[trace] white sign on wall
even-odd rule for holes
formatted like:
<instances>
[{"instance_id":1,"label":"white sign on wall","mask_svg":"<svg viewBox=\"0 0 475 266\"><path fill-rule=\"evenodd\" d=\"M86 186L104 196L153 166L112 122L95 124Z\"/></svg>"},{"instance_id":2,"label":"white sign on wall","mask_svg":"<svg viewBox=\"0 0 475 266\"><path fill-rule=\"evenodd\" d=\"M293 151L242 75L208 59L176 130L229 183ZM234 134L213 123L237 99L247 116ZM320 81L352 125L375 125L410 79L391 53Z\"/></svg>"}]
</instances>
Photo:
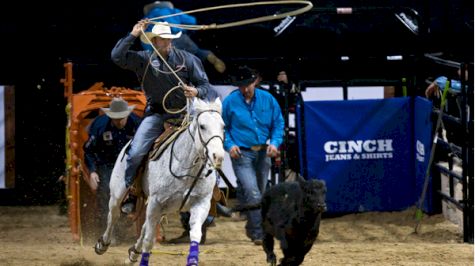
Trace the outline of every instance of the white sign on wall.
<instances>
[{"instance_id":1,"label":"white sign on wall","mask_svg":"<svg viewBox=\"0 0 475 266\"><path fill-rule=\"evenodd\" d=\"M384 99L384 86L351 86L349 87L348 88L348 99L351 100L375 99Z\"/></svg>"},{"instance_id":2,"label":"white sign on wall","mask_svg":"<svg viewBox=\"0 0 475 266\"><path fill-rule=\"evenodd\" d=\"M304 101L319 101L338 100L342 100L344 99L343 92L343 87L308 87L304 89L306 90L301 92L302 97Z\"/></svg>"},{"instance_id":3,"label":"white sign on wall","mask_svg":"<svg viewBox=\"0 0 475 266\"><path fill-rule=\"evenodd\" d=\"M237 186L236 179L232 166L231 161L231 159L228 153L226 151L224 161L222 166L222 170L226 177L235 188ZM234 90L238 88L237 87L229 85L212 85L212 90L213 88L216 92L216 93L222 102L226 96ZM222 188L227 188L226 184L222 179L218 184L218 186Z\"/></svg>"}]
</instances>

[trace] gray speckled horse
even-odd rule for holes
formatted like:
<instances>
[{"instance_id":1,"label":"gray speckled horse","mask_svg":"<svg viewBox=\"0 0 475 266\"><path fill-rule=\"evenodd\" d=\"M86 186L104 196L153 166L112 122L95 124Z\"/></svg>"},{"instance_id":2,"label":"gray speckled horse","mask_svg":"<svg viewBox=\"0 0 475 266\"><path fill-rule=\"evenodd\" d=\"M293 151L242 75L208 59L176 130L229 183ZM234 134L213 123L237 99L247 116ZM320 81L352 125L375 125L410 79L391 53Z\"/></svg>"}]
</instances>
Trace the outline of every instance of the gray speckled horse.
<instances>
[{"instance_id":1,"label":"gray speckled horse","mask_svg":"<svg viewBox=\"0 0 475 266\"><path fill-rule=\"evenodd\" d=\"M202 235L201 228L209 212L213 188L216 182L215 174L209 174L212 168L220 168L224 157L223 139L224 131L224 123L221 117L221 102L218 97L214 102L209 103L196 98L193 103L194 117L187 129L183 130L180 134L163 152L158 160L148 162L143 175L142 182L143 189L148 198L148 204L146 210L146 219L143 225L140 236L135 244L129 250L128 263L133 263L137 261L139 255L143 254L140 265L148 265L148 262L156 233L156 226L161 216L171 211L178 211L183 202L187 198L183 208L190 210L190 249L186 265L198 265L199 243ZM107 228L94 247L97 254L103 254L107 249L109 245L113 228L120 214L120 203L126 192L124 177L126 161L125 146L116 162L112 174L110 184L111 198L110 196ZM191 193L186 197L191 188Z\"/></svg>"}]
</instances>

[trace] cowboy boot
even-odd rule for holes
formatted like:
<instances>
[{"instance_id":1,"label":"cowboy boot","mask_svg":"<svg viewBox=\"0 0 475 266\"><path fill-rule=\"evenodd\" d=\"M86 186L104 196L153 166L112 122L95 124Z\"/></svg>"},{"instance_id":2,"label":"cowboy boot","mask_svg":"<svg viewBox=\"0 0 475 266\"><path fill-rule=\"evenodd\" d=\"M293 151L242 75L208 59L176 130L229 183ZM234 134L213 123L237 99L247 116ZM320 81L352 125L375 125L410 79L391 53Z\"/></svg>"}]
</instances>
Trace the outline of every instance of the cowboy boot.
<instances>
[{"instance_id":1,"label":"cowboy boot","mask_svg":"<svg viewBox=\"0 0 475 266\"><path fill-rule=\"evenodd\" d=\"M233 211L232 209L225 206L219 203L216 204L217 214L220 216L228 217L232 217Z\"/></svg>"},{"instance_id":2,"label":"cowboy boot","mask_svg":"<svg viewBox=\"0 0 475 266\"><path fill-rule=\"evenodd\" d=\"M165 241L168 243L174 244L183 243L188 243L190 242L189 231L190 230L189 223L189 219L190 215L189 212L180 212L180 221L182 226L184 230L180 236L176 238Z\"/></svg>"},{"instance_id":3,"label":"cowboy boot","mask_svg":"<svg viewBox=\"0 0 475 266\"><path fill-rule=\"evenodd\" d=\"M121 211L126 214L130 214L134 212L136 208L137 196L130 194L129 194L127 199L125 200L121 206Z\"/></svg>"},{"instance_id":4,"label":"cowboy boot","mask_svg":"<svg viewBox=\"0 0 475 266\"><path fill-rule=\"evenodd\" d=\"M213 65L217 72L222 73L225 71L226 67L225 63L220 59L213 53L212 52L207 56L207 60Z\"/></svg>"}]
</instances>

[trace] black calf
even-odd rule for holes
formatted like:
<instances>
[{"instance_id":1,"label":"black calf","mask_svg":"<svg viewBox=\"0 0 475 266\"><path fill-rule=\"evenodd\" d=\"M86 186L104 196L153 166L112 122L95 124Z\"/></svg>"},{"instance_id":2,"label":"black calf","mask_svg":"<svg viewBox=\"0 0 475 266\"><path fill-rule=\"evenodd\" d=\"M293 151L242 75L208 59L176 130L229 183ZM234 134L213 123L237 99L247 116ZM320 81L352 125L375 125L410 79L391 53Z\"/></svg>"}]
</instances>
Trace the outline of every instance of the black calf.
<instances>
[{"instance_id":1,"label":"black calf","mask_svg":"<svg viewBox=\"0 0 475 266\"><path fill-rule=\"evenodd\" d=\"M305 256L311 248L318 235L321 217L321 213L326 210L325 198L326 194L326 186L324 180L305 180L301 178L297 181L280 183L272 187L265 192L262 199L262 212L264 236L263 247L267 257L267 262L272 265L276 265L276 257L273 250L274 246L274 237L280 241L280 245L284 255L280 265L284 266L291 265L300 265L303 261Z\"/></svg>"}]
</instances>

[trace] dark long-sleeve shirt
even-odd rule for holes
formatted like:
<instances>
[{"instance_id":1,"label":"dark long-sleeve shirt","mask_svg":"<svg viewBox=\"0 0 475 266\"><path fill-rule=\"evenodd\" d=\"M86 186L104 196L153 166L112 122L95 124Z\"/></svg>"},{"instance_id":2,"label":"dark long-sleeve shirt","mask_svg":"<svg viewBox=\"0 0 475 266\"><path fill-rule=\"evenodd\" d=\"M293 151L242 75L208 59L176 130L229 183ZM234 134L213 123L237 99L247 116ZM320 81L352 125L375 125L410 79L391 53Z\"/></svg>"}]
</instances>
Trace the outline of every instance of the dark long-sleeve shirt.
<instances>
[{"instance_id":1,"label":"dark long-sleeve shirt","mask_svg":"<svg viewBox=\"0 0 475 266\"><path fill-rule=\"evenodd\" d=\"M127 36L119 40L111 53L111 57L114 63L123 68L133 71L137 74L138 79L143 85L144 90L148 105L153 107L155 113L164 113L162 106L162 101L167 92L180 83L167 66L162 62L161 58L151 51L135 51L130 49L136 39L137 38L129 33ZM193 86L198 90L198 97L204 99L210 89L210 84L201 61L197 57L190 53L176 48L172 48L168 57L167 62L185 84ZM175 89L166 100L166 108L181 108L186 105L186 99L182 89Z\"/></svg>"},{"instance_id":2,"label":"dark long-sleeve shirt","mask_svg":"<svg viewBox=\"0 0 475 266\"><path fill-rule=\"evenodd\" d=\"M119 129L111 124L111 119L105 115L98 116L91 124L88 131L89 135L89 139L84 145L85 163L90 172L95 172L98 165L103 165L113 167L117 157L124 146L134 135L140 123L140 117L132 113L129 115L125 128Z\"/></svg>"}]
</instances>

